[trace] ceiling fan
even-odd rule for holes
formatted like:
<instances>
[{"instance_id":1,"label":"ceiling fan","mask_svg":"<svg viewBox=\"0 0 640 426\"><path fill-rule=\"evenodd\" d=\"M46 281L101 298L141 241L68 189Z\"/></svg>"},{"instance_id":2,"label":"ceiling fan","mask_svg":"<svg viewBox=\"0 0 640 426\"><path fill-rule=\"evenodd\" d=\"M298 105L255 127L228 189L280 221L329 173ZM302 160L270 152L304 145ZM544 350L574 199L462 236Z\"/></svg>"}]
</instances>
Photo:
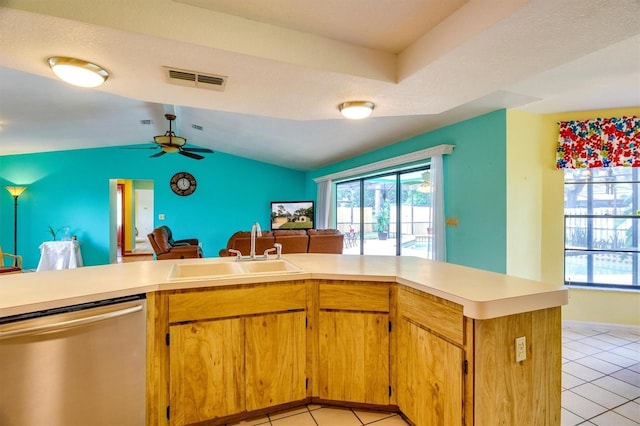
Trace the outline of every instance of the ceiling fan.
<instances>
[{"instance_id":1,"label":"ceiling fan","mask_svg":"<svg viewBox=\"0 0 640 426\"><path fill-rule=\"evenodd\" d=\"M193 159L200 160L206 157L198 154L194 152L209 153L213 153L213 150L205 148L193 148L185 147L186 143L187 143L186 138L176 135L172 130L172 123L177 117L173 114L166 113L165 117L169 122L169 130L163 135L154 136L154 142L156 146L149 147L148 149L160 149L161 151L150 156L150 158L160 157L161 156L168 153L178 153Z\"/></svg>"}]
</instances>

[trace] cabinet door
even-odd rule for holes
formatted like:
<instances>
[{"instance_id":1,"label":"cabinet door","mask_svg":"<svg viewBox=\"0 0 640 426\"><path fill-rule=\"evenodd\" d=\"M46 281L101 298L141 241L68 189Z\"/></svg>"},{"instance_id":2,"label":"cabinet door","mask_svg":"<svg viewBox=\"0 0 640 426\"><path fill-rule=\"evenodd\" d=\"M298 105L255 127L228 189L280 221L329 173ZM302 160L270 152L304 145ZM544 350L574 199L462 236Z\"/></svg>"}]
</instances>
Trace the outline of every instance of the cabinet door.
<instances>
[{"instance_id":1,"label":"cabinet door","mask_svg":"<svg viewBox=\"0 0 640 426\"><path fill-rule=\"evenodd\" d=\"M306 315L304 311L297 312L263 315L246 318L246 409L250 411L306 398Z\"/></svg>"},{"instance_id":2,"label":"cabinet door","mask_svg":"<svg viewBox=\"0 0 640 426\"><path fill-rule=\"evenodd\" d=\"M406 320L400 320L397 363L398 367L398 404L401 410L415 425L439 425L446 426L462 424L463 414L463 350Z\"/></svg>"},{"instance_id":3,"label":"cabinet door","mask_svg":"<svg viewBox=\"0 0 640 426\"><path fill-rule=\"evenodd\" d=\"M245 407L244 378L244 326L242 318L197 322L181 325L170 326L170 424L176 425L188 424L241 412Z\"/></svg>"},{"instance_id":4,"label":"cabinet door","mask_svg":"<svg viewBox=\"0 0 640 426\"><path fill-rule=\"evenodd\" d=\"M389 316L385 313L370 313L335 311L319 311L319 397L324 399L387 405L389 401Z\"/></svg>"}]
</instances>

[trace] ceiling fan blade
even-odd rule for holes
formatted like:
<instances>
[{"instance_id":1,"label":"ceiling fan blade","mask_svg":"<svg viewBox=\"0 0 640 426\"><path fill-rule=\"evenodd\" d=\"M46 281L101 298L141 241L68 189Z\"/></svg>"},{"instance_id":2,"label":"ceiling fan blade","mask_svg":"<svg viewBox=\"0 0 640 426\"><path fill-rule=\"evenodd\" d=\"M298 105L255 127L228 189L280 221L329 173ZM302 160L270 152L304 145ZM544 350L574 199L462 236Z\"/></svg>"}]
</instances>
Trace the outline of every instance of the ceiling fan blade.
<instances>
[{"instance_id":1,"label":"ceiling fan blade","mask_svg":"<svg viewBox=\"0 0 640 426\"><path fill-rule=\"evenodd\" d=\"M161 151L157 153L150 156L150 158L160 157L161 156L167 153L165 151Z\"/></svg>"},{"instance_id":2,"label":"ceiling fan blade","mask_svg":"<svg viewBox=\"0 0 640 426\"><path fill-rule=\"evenodd\" d=\"M182 150L187 151L194 152L213 153L214 153L214 151L210 149L204 148L192 148L186 147L188 148L182 148Z\"/></svg>"},{"instance_id":3,"label":"ceiling fan blade","mask_svg":"<svg viewBox=\"0 0 640 426\"><path fill-rule=\"evenodd\" d=\"M186 151L180 149L179 154L198 160L205 158L206 157Z\"/></svg>"}]
</instances>

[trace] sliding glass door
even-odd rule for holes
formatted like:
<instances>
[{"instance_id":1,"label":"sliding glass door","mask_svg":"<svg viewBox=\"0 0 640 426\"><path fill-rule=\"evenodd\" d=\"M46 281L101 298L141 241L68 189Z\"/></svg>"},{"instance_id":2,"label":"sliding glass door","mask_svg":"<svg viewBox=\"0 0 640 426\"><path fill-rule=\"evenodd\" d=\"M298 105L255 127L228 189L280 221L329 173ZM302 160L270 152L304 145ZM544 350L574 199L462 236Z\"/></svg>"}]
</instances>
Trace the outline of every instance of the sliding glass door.
<instances>
[{"instance_id":1,"label":"sliding glass door","mask_svg":"<svg viewBox=\"0 0 640 426\"><path fill-rule=\"evenodd\" d=\"M364 189L364 207L365 217L364 224L365 226L363 250L362 254L391 255L398 255L395 240L397 233L397 213L396 209L397 181L397 176L393 174L364 179L363 185Z\"/></svg>"},{"instance_id":2,"label":"sliding glass door","mask_svg":"<svg viewBox=\"0 0 640 426\"><path fill-rule=\"evenodd\" d=\"M402 198L400 202L401 232L401 239L400 243L402 255L432 258L432 220L430 174L429 169L421 169L400 174L400 181Z\"/></svg>"},{"instance_id":3,"label":"sliding glass door","mask_svg":"<svg viewBox=\"0 0 640 426\"><path fill-rule=\"evenodd\" d=\"M411 170L391 172L379 175L342 182L336 184L336 210L337 226L345 235L344 254L397 255L408 255L431 258L431 201L429 167L423 166Z\"/></svg>"},{"instance_id":4,"label":"sliding glass door","mask_svg":"<svg viewBox=\"0 0 640 426\"><path fill-rule=\"evenodd\" d=\"M362 195L362 180L354 180L337 184L336 189L336 209L337 227L344 235L344 244L343 253L348 254L360 254L362 232L361 225L362 209L361 205Z\"/></svg>"}]
</instances>

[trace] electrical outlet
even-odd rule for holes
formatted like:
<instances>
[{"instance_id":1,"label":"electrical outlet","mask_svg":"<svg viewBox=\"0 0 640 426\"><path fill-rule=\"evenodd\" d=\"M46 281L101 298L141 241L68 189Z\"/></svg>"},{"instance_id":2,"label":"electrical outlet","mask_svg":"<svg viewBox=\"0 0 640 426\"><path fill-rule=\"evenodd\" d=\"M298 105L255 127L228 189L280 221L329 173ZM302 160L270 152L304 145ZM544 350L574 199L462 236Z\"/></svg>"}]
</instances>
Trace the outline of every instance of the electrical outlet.
<instances>
[{"instance_id":1,"label":"electrical outlet","mask_svg":"<svg viewBox=\"0 0 640 426\"><path fill-rule=\"evenodd\" d=\"M515 356L516 362L520 362L526 360L526 351L527 353L526 344L526 338L527 337L523 336L515 339Z\"/></svg>"}]
</instances>

